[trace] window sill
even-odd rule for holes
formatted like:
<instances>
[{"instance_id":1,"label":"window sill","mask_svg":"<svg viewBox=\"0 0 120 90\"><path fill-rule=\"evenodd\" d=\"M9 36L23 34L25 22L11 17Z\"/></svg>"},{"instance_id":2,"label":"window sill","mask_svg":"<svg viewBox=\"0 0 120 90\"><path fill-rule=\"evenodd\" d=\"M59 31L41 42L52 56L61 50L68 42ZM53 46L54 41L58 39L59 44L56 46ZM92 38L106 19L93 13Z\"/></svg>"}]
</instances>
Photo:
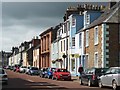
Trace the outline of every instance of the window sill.
<instances>
[{"instance_id":1,"label":"window sill","mask_svg":"<svg viewBox=\"0 0 120 90\"><path fill-rule=\"evenodd\" d=\"M95 46L99 44L98 43L94 43Z\"/></svg>"},{"instance_id":2,"label":"window sill","mask_svg":"<svg viewBox=\"0 0 120 90\"><path fill-rule=\"evenodd\" d=\"M85 48L89 47L89 45L84 47L87 47Z\"/></svg>"}]
</instances>

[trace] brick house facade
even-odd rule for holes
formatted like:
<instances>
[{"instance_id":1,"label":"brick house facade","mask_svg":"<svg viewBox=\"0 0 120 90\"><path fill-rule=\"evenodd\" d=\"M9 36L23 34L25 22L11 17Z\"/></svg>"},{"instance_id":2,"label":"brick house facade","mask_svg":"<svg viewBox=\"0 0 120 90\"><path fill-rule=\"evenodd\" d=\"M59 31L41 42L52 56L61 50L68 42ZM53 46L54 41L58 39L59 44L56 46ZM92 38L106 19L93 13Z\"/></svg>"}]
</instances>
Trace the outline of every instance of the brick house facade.
<instances>
[{"instance_id":1,"label":"brick house facade","mask_svg":"<svg viewBox=\"0 0 120 90\"><path fill-rule=\"evenodd\" d=\"M58 26L54 27L52 27L48 29L42 33L40 35L41 41L40 39L41 46L40 50L41 48L41 53L40 51L41 55L41 67L50 67L51 62L50 64L51 60L50 61L51 56L50 58L51 54L50 51L51 53L51 43L56 39L57 35L57 30Z\"/></svg>"},{"instance_id":2,"label":"brick house facade","mask_svg":"<svg viewBox=\"0 0 120 90\"><path fill-rule=\"evenodd\" d=\"M107 67L116 66L120 66L120 42L119 44L120 38L120 23L119 19L120 11L119 12L120 8L120 2L118 2L118 3L104 13L96 20L92 23L85 29L83 30L84 34L84 44L85 58L88 68L93 67Z\"/></svg>"}]
</instances>

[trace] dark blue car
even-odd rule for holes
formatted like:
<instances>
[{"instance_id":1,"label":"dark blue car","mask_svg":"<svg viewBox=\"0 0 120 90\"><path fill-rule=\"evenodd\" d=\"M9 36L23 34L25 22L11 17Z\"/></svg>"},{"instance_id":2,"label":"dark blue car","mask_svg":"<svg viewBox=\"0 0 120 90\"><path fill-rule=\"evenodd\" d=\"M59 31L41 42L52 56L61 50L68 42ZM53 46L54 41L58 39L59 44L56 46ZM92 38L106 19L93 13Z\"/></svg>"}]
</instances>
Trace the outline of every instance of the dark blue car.
<instances>
[{"instance_id":1,"label":"dark blue car","mask_svg":"<svg viewBox=\"0 0 120 90\"><path fill-rule=\"evenodd\" d=\"M50 77L51 79L53 75L53 71L57 68L50 68L50 66L47 70L47 74L46 72L45 77L50 79Z\"/></svg>"},{"instance_id":2,"label":"dark blue car","mask_svg":"<svg viewBox=\"0 0 120 90\"><path fill-rule=\"evenodd\" d=\"M39 75L39 69L36 67L30 67L30 68L28 72L29 75Z\"/></svg>"},{"instance_id":3,"label":"dark blue car","mask_svg":"<svg viewBox=\"0 0 120 90\"><path fill-rule=\"evenodd\" d=\"M44 67L40 69L39 76L43 78L44 78L47 72L48 67L47 69L47 67Z\"/></svg>"}]
</instances>

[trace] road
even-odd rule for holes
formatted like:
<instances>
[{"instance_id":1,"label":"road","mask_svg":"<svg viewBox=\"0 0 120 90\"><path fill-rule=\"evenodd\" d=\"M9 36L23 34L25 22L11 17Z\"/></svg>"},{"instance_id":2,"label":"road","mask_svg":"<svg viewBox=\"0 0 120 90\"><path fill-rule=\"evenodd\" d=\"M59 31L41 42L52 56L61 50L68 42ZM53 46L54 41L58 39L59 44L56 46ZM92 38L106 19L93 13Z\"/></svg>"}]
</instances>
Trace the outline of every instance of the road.
<instances>
[{"instance_id":1,"label":"road","mask_svg":"<svg viewBox=\"0 0 120 90\"><path fill-rule=\"evenodd\" d=\"M89 87L85 85L80 85L79 82L73 80L71 81L60 81L60 80L58 81L45 78L41 78L38 76L32 76L25 74L18 73L8 70L6 70L6 71L8 75L9 80L8 81L8 85L4 85L2 86L2 90L10 90L8 89L12 90L16 90L20 89L20 90L24 89L24 90L28 89L31 90L29 89L36 90L51 90L49 89L54 90L68 90L66 89L75 90L97 90L95 89L100 90L112 90L107 88L101 89L97 87Z\"/></svg>"}]
</instances>

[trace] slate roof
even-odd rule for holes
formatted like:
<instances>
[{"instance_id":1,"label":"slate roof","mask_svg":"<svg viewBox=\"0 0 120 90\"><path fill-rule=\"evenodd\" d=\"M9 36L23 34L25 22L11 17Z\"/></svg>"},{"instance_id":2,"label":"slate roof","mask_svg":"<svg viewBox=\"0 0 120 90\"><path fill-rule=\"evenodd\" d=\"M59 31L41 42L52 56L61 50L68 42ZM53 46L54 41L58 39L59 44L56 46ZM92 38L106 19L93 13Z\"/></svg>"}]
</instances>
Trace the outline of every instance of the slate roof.
<instances>
[{"instance_id":1,"label":"slate roof","mask_svg":"<svg viewBox=\"0 0 120 90\"><path fill-rule=\"evenodd\" d=\"M119 2L115 4L112 8L105 11L99 18L94 21L89 25L88 26L87 28L79 30L82 31L80 30L85 30L93 27L100 24L105 23L120 23L120 0Z\"/></svg>"}]
</instances>

